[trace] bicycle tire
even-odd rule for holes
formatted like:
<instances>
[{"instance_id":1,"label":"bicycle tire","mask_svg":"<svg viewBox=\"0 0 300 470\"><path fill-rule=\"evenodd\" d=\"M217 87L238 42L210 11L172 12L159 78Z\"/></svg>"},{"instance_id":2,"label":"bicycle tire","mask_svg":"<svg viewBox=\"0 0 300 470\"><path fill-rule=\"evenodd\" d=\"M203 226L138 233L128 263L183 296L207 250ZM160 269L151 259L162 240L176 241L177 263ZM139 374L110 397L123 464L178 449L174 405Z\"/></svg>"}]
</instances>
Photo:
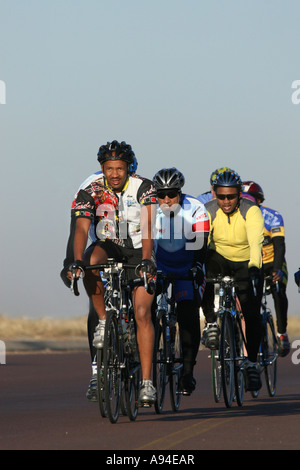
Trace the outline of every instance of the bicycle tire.
<instances>
[{"instance_id":1,"label":"bicycle tire","mask_svg":"<svg viewBox=\"0 0 300 470\"><path fill-rule=\"evenodd\" d=\"M104 417L102 418L107 417L107 412L105 403L104 386L104 378L103 371L104 373L103 362L103 350L101 349L97 349L96 359L97 363L97 394L98 404L101 416Z\"/></svg>"},{"instance_id":2,"label":"bicycle tire","mask_svg":"<svg viewBox=\"0 0 300 470\"><path fill-rule=\"evenodd\" d=\"M128 323L127 326L129 334L129 343L128 352L125 357L126 362L126 366L125 370L126 372L125 393L127 413L130 420L133 421L136 419L138 412L138 404L140 384L141 374L141 368L138 350L138 346L136 336L136 326L132 311L132 317Z\"/></svg>"},{"instance_id":3,"label":"bicycle tire","mask_svg":"<svg viewBox=\"0 0 300 470\"><path fill-rule=\"evenodd\" d=\"M165 318L163 313L162 315L157 317L155 323L155 338L153 356L153 384L156 389L156 393L155 410L158 415L162 412L164 403L166 386L166 381L167 365L166 361L167 355L167 351L165 323Z\"/></svg>"},{"instance_id":4,"label":"bicycle tire","mask_svg":"<svg viewBox=\"0 0 300 470\"><path fill-rule=\"evenodd\" d=\"M210 355L211 353L211 368L212 386L213 394L215 402L219 404L222 392L221 366L219 358L219 351L217 350L211 350Z\"/></svg>"},{"instance_id":5,"label":"bicycle tire","mask_svg":"<svg viewBox=\"0 0 300 470\"><path fill-rule=\"evenodd\" d=\"M245 388L245 378L244 374L243 365L245 361L245 348L243 339L242 328L240 317L236 317L234 322L235 344L235 350L236 354L234 367L235 381L235 391L236 399L238 406L242 406L244 398Z\"/></svg>"},{"instance_id":6,"label":"bicycle tire","mask_svg":"<svg viewBox=\"0 0 300 470\"><path fill-rule=\"evenodd\" d=\"M107 415L111 423L116 423L118 419L120 405L121 383L120 352L119 331L117 318L114 310L112 310L107 312L105 331L103 354L104 372L104 390Z\"/></svg>"},{"instance_id":7,"label":"bicycle tire","mask_svg":"<svg viewBox=\"0 0 300 470\"><path fill-rule=\"evenodd\" d=\"M211 366L212 389L213 393L214 401L219 404L221 398L222 392L222 379L221 374L220 351L220 346L218 350L210 350ZM217 317L217 322L221 332L221 317L219 314Z\"/></svg>"},{"instance_id":8,"label":"bicycle tire","mask_svg":"<svg viewBox=\"0 0 300 470\"><path fill-rule=\"evenodd\" d=\"M235 391L234 362L235 360L234 341L233 336L233 329L231 312L225 310L222 317L221 337L220 344L220 358L221 368L222 388L224 401L227 408L230 408L234 399Z\"/></svg>"},{"instance_id":9,"label":"bicycle tire","mask_svg":"<svg viewBox=\"0 0 300 470\"><path fill-rule=\"evenodd\" d=\"M131 421L135 421L138 414L138 402L140 385L141 371L140 367L141 366L137 365L129 370L129 376L125 384L125 394L127 414L130 420Z\"/></svg>"},{"instance_id":10,"label":"bicycle tire","mask_svg":"<svg viewBox=\"0 0 300 470\"><path fill-rule=\"evenodd\" d=\"M180 385L180 381L182 374L183 363L182 360L182 352L180 332L179 325L177 321L174 327L175 331L175 335L172 338L173 331L170 332L171 338L171 352L172 360L171 369L169 377L169 381L170 399L172 411L177 412L179 408L181 400Z\"/></svg>"},{"instance_id":11,"label":"bicycle tire","mask_svg":"<svg viewBox=\"0 0 300 470\"><path fill-rule=\"evenodd\" d=\"M267 314L264 334L263 345L264 368L265 378L266 384L269 396L274 397L276 392L277 378L277 366L278 348L275 330L272 315L268 312Z\"/></svg>"}]
</instances>

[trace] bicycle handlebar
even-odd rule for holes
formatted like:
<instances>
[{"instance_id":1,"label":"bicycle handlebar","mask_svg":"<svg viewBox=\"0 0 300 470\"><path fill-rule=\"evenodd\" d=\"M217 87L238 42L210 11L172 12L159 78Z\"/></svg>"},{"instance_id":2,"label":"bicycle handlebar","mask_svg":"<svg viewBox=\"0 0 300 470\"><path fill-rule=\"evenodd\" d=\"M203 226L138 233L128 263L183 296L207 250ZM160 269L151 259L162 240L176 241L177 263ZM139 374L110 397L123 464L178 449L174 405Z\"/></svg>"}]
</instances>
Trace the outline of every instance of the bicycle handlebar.
<instances>
[{"instance_id":1,"label":"bicycle handlebar","mask_svg":"<svg viewBox=\"0 0 300 470\"><path fill-rule=\"evenodd\" d=\"M110 258L104 263L80 267L83 275L85 271L90 270L99 270L99 271L107 269L111 269L113 268L117 270L128 269L135 269L137 265L127 264L129 263L118 262ZM78 283L79 277L77 278L75 277L78 267L75 262L70 266L70 270L74 276L71 282L71 290L76 297L80 295L78 288ZM148 287L148 283L149 282L145 283L145 276L144 280L140 279L135 279L129 282L133 286L140 284L140 285L144 284L146 290Z\"/></svg>"}]
</instances>

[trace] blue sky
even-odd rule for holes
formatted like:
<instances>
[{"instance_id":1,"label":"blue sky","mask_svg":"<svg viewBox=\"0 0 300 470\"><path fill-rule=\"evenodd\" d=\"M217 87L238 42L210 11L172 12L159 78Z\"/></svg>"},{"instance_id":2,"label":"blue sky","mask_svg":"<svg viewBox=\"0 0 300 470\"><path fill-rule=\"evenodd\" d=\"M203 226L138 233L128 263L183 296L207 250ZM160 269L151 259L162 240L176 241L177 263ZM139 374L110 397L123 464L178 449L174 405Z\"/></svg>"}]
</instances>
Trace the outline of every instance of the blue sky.
<instances>
[{"instance_id":1,"label":"blue sky","mask_svg":"<svg viewBox=\"0 0 300 470\"><path fill-rule=\"evenodd\" d=\"M299 57L299 35L300 5L298 1L144 0L0 0L0 80L6 84L6 104L0 104L0 137L2 222L0 252L0 312L13 316L74 316L87 312L87 300L83 290L79 299L74 299L59 278L69 227L70 206L73 195L82 181L99 167L96 158L98 146L113 139L125 140L132 145L139 162L138 173L150 177L163 166L177 166L186 176L186 192L196 195L208 190L210 172L221 166L231 166L244 180L253 179L260 183L265 192L266 204L282 213L286 225L287 258L290 276L289 288L290 314L297 314L299 298L293 275L300 265L299 248L299 144L300 104L292 103L292 81L300 80Z\"/></svg>"}]
</instances>

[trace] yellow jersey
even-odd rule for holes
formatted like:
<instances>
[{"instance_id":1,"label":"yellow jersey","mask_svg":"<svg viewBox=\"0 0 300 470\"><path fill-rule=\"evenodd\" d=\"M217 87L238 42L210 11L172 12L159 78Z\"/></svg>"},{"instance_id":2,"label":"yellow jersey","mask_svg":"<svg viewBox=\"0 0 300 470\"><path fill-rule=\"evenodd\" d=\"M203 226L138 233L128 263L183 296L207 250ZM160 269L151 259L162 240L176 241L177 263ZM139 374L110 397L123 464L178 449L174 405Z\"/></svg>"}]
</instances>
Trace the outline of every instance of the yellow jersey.
<instances>
[{"instance_id":1,"label":"yellow jersey","mask_svg":"<svg viewBox=\"0 0 300 470\"><path fill-rule=\"evenodd\" d=\"M260 208L253 202L245 198L241 198L235 211L231 214L225 214L218 204L217 199L214 199L205 204L210 220L209 248L216 251L225 258L235 262L244 261L248 261L248 267L254 266L258 268L262 267L262 248L264 237L264 220Z\"/></svg>"}]
</instances>

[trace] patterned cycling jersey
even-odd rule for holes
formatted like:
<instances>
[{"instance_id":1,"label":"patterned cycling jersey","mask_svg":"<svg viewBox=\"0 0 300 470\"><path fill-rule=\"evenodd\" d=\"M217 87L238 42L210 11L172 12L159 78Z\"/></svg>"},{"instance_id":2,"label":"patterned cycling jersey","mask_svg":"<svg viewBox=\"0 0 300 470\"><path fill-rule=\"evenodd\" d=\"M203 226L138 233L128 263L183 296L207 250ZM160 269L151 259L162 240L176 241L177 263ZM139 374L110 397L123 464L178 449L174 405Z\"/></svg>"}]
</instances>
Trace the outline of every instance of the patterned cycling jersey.
<instances>
[{"instance_id":1,"label":"patterned cycling jersey","mask_svg":"<svg viewBox=\"0 0 300 470\"><path fill-rule=\"evenodd\" d=\"M284 223L283 218L280 213L275 210L262 205L260 207L264 220L265 226L264 230L263 253L263 264L269 263L274 261L274 251L273 238L279 236L284 237L285 235Z\"/></svg>"},{"instance_id":2,"label":"patterned cycling jersey","mask_svg":"<svg viewBox=\"0 0 300 470\"><path fill-rule=\"evenodd\" d=\"M104 176L102 172L97 172L86 179L84 183L80 186L72 205L72 212L76 218L81 217L90 219L92 223L90 233L90 237L92 241L101 240L108 238L118 245L134 248L142 248L142 239L140 223L141 205L156 204L155 190L151 181L136 175L129 176L123 190L119 193L113 192L106 184Z\"/></svg>"}]
</instances>

